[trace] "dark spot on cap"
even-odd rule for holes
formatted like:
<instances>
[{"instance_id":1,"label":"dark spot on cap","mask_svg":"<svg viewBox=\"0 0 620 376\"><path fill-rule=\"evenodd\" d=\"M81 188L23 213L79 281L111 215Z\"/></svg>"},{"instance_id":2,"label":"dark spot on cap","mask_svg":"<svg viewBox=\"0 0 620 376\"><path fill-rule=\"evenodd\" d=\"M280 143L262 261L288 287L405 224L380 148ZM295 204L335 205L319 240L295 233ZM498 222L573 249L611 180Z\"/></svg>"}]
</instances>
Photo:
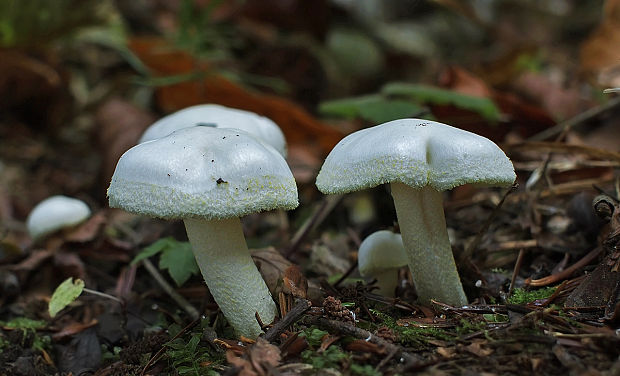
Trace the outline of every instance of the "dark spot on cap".
<instances>
[{"instance_id":1,"label":"dark spot on cap","mask_svg":"<svg viewBox=\"0 0 620 376\"><path fill-rule=\"evenodd\" d=\"M216 180L217 185L218 184L219 186L219 184L228 183L228 182L224 180L220 177Z\"/></svg>"}]
</instances>

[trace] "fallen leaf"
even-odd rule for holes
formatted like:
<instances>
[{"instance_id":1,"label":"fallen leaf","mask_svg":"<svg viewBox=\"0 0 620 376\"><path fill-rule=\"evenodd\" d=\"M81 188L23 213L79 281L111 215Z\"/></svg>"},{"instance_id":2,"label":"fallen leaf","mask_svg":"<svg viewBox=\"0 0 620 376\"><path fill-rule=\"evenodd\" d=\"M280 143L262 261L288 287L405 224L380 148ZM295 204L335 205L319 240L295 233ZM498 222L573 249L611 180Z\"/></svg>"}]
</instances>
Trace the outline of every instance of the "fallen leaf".
<instances>
[{"instance_id":1,"label":"fallen leaf","mask_svg":"<svg viewBox=\"0 0 620 376\"><path fill-rule=\"evenodd\" d=\"M295 297L303 299L307 299L308 281L302 273L300 269L297 265L291 265L286 269L284 273L283 280L284 292L292 294Z\"/></svg>"},{"instance_id":2,"label":"fallen leaf","mask_svg":"<svg viewBox=\"0 0 620 376\"><path fill-rule=\"evenodd\" d=\"M106 220L105 216L101 211L92 216L86 221L74 228L64 235L65 240L72 242L76 242L81 243L92 241L99 233L100 228L105 224Z\"/></svg>"},{"instance_id":3,"label":"fallen leaf","mask_svg":"<svg viewBox=\"0 0 620 376\"><path fill-rule=\"evenodd\" d=\"M55 290L51 298L48 307L48 311L51 318L55 317L58 312L59 312L71 303L82 293L84 286L84 281L80 279L75 280L71 277L62 282Z\"/></svg>"},{"instance_id":4,"label":"fallen leaf","mask_svg":"<svg viewBox=\"0 0 620 376\"><path fill-rule=\"evenodd\" d=\"M62 327L62 329L52 335L52 339L55 341L61 341L67 338L83 331L98 324L98 321L95 319L90 320L92 321L86 323L74 322L71 323Z\"/></svg>"},{"instance_id":5,"label":"fallen leaf","mask_svg":"<svg viewBox=\"0 0 620 376\"><path fill-rule=\"evenodd\" d=\"M159 87L156 92L158 105L167 113L198 104L213 103L254 112L271 119L280 126L289 144L294 145L305 145L312 148L319 148L319 153L327 154L343 135L334 128L317 120L300 106L282 97L249 91L219 74L208 63L198 61L187 53L178 49L159 38L134 38L129 41L129 47L152 71L155 76L197 75L195 79L189 79L183 82Z\"/></svg>"},{"instance_id":6,"label":"fallen leaf","mask_svg":"<svg viewBox=\"0 0 620 376\"><path fill-rule=\"evenodd\" d=\"M72 252L60 251L55 251L53 259L54 263L54 267L59 271L62 276L71 276L83 279L85 279L86 275L85 265L77 253Z\"/></svg>"},{"instance_id":7,"label":"fallen leaf","mask_svg":"<svg viewBox=\"0 0 620 376\"><path fill-rule=\"evenodd\" d=\"M582 72L591 77L602 87L616 87L620 86L620 50L618 47L620 44L620 1L616 0L607 0L604 7L602 20L600 24L587 40L582 44L580 52L580 68Z\"/></svg>"},{"instance_id":8,"label":"fallen leaf","mask_svg":"<svg viewBox=\"0 0 620 376\"><path fill-rule=\"evenodd\" d=\"M346 350L367 353L372 353L382 355L380 354L385 354L385 349L379 345L360 339L356 339L346 345Z\"/></svg>"},{"instance_id":9,"label":"fallen leaf","mask_svg":"<svg viewBox=\"0 0 620 376\"><path fill-rule=\"evenodd\" d=\"M45 249L40 249L32 252L26 259L15 265L9 266L10 270L18 272L23 271L31 271L35 269L39 266L45 261L53 255L53 252Z\"/></svg>"},{"instance_id":10,"label":"fallen leaf","mask_svg":"<svg viewBox=\"0 0 620 376\"><path fill-rule=\"evenodd\" d=\"M486 342L485 340L474 340L470 345L463 347L465 350L479 357L485 357L491 355L494 351L491 349L487 348L483 348L483 345L487 343Z\"/></svg>"},{"instance_id":11,"label":"fallen leaf","mask_svg":"<svg viewBox=\"0 0 620 376\"><path fill-rule=\"evenodd\" d=\"M289 267L293 265L290 261L285 258L273 247L268 247L266 248L251 250L251 255L257 265L260 272L270 291L273 295L277 295L277 291L278 281L282 280L284 273Z\"/></svg>"},{"instance_id":12,"label":"fallen leaf","mask_svg":"<svg viewBox=\"0 0 620 376\"><path fill-rule=\"evenodd\" d=\"M240 370L236 375L243 376L251 376L268 375L273 374L272 369L279 365L281 358L280 350L277 346L272 345L262 338L258 338L255 344L247 348L244 354L241 356L236 355L233 351L227 351L226 356L228 362L235 367L240 368Z\"/></svg>"},{"instance_id":13,"label":"fallen leaf","mask_svg":"<svg viewBox=\"0 0 620 376\"><path fill-rule=\"evenodd\" d=\"M527 102L515 94L507 92L495 90L473 73L457 66L451 66L442 73L439 83L443 86L465 94L476 95L491 99L499 108L501 112L507 119L500 124L492 124L483 121L478 117L466 116L460 120L461 113L451 106L445 107L433 106L433 113L440 119L461 128L484 136L500 143L509 131L514 131L523 137L529 137L556 124L552 117L542 108ZM456 119L453 123L451 118Z\"/></svg>"},{"instance_id":14,"label":"fallen leaf","mask_svg":"<svg viewBox=\"0 0 620 376\"><path fill-rule=\"evenodd\" d=\"M445 347L438 347L436 350L438 354L445 358L451 358L455 356L456 354L454 347L449 347L451 348Z\"/></svg>"},{"instance_id":15,"label":"fallen leaf","mask_svg":"<svg viewBox=\"0 0 620 376\"><path fill-rule=\"evenodd\" d=\"M134 146L145 129L154 122L155 118L150 114L128 102L118 98L111 98L100 106L97 110L96 115L96 121L98 125L97 131L97 135L100 151L102 158L101 181L106 188L116 167L116 164L121 155L131 147ZM100 193L105 196L105 190L102 189Z\"/></svg>"}]
</instances>

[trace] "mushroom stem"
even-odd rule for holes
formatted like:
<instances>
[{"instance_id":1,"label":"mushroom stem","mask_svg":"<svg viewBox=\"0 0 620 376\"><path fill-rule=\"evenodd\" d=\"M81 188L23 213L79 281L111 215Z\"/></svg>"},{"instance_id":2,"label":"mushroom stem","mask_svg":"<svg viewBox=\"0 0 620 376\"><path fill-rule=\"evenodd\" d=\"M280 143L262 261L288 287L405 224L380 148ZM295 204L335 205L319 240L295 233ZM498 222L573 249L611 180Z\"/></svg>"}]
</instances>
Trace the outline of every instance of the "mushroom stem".
<instances>
[{"instance_id":1,"label":"mushroom stem","mask_svg":"<svg viewBox=\"0 0 620 376\"><path fill-rule=\"evenodd\" d=\"M391 269L387 269L383 271L374 273L374 277L377 281L375 286L378 287L377 294L388 297L394 297L396 288L398 284L398 268Z\"/></svg>"},{"instance_id":2,"label":"mushroom stem","mask_svg":"<svg viewBox=\"0 0 620 376\"><path fill-rule=\"evenodd\" d=\"M463 290L457 270L447 232L442 202L442 193L429 186L416 189L402 183L391 183L391 188L403 241L409 262L409 266L420 302L427 303L432 299L453 305L467 305L467 298Z\"/></svg>"},{"instance_id":3,"label":"mushroom stem","mask_svg":"<svg viewBox=\"0 0 620 376\"><path fill-rule=\"evenodd\" d=\"M246 244L239 217L219 220L184 219L185 227L198 265L210 291L223 313L238 335L254 339L263 332L254 316L256 311L263 323L271 323L275 317L276 306L267 287L251 257Z\"/></svg>"}]
</instances>

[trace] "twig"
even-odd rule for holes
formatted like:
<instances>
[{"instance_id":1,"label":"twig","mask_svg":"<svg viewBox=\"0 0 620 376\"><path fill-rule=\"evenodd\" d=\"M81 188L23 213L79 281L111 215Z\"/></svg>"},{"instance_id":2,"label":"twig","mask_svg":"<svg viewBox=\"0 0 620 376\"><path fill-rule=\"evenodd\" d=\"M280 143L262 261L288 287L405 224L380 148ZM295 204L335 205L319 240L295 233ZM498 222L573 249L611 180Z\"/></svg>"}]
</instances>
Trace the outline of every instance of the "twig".
<instances>
[{"instance_id":1,"label":"twig","mask_svg":"<svg viewBox=\"0 0 620 376\"><path fill-rule=\"evenodd\" d=\"M513 271L507 296L510 297L514 288L515 282L522 265L523 258L525 254L525 249L521 248L517 257Z\"/></svg>"},{"instance_id":2,"label":"twig","mask_svg":"<svg viewBox=\"0 0 620 376\"><path fill-rule=\"evenodd\" d=\"M332 320L316 316L306 316L303 321L307 324L312 325L316 325L329 331L330 331L359 338L383 347L390 353L394 352L394 356L398 356L404 360L409 365L417 364L423 362L424 359L414 354L408 353L400 346L391 343L363 329L354 326L348 323L336 320Z\"/></svg>"},{"instance_id":3,"label":"twig","mask_svg":"<svg viewBox=\"0 0 620 376\"><path fill-rule=\"evenodd\" d=\"M144 376L147 369L159 359L164 351L165 345L164 345L149 359L147 363L141 371L140 376ZM180 337L180 336L184 334L190 329L196 325L201 320L198 318L194 320L175 335L168 343L169 343Z\"/></svg>"},{"instance_id":4,"label":"twig","mask_svg":"<svg viewBox=\"0 0 620 376\"><path fill-rule=\"evenodd\" d=\"M478 248L483 236L487 231L489 227L499 212L502 206L509 194L515 191L519 184L514 183L512 187L506 191L499 203L496 206L491 214L487 219L483 225L470 245L463 252L460 257L460 260L470 260L472 254L474 250Z\"/></svg>"},{"instance_id":5,"label":"twig","mask_svg":"<svg viewBox=\"0 0 620 376\"><path fill-rule=\"evenodd\" d=\"M197 320L200 315L197 309L190 304L184 297L177 293L174 289L163 277L159 272L155 266L147 259L143 259L142 262L146 269L161 287L193 320Z\"/></svg>"},{"instance_id":6,"label":"twig","mask_svg":"<svg viewBox=\"0 0 620 376\"><path fill-rule=\"evenodd\" d=\"M340 284L347 278L348 278L353 271L358 267L358 263L357 261L353 263L352 263L342 276L333 284L333 287L337 289Z\"/></svg>"},{"instance_id":7,"label":"twig","mask_svg":"<svg viewBox=\"0 0 620 376\"><path fill-rule=\"evenodd\" d=\"M87 288L83 288L83 291L90 294L95 295L109 299L113 300L117 302L122 306L125 304L123 300L116 297L112 295L94 290Z\"/></svg>"},{"instance_id":8,"label":"twig","mask_svg":"<svg viewBox=\"0 0 620 376\"><path fill-rule=\"evenodd\" d=\"M609 111L620 105L620 97L617 97L610 100L604 104L587 110L569 119L543 131L529 138L529 141L541 141L549 138L552 136L565 132L578 125L596 117L607 111Z\"/></svg>"},{"instance_id":9,"label":"twig","mask_svg":"<svg viewBox=\"0 0 620 376\"><path fill-rule=\"evenodd\" d=\"M530 278L526 279L525 284L529 286L533 286L537 287L546 286L559 281L570 276L574 272L578 269L588 264L597 257L598 257L603 250L603 248L599 246L591 251L578 261L569 267L558 273L550 275L541 279L533 280Z\"/></svg>"},{"instance_id":10,"label":"twig","mask_svg":"<svg viewBox=\"0 0 620 376\"><path fill-rule=\"evenodd\" d=\"M265 340L269 342L273 341L290 326L301 318L306 311L311 307L312 303L308 300L300 300L282 319L274 324L264 335Z\"/></svg>"},{"instance_id":11,"label":"twig","mask_svg":"<svg viewBox=\"0 0 620 376\"><path fill-rule=\"evenodd\" d=\"M328 195L323 200L320 206L315 211L311 217L300 227L294 235L291 241L291 244L284 255L287 259L296 251L300 243L311 230L324 220L324 219L341 200L345 196L341 195Z\"/></svg>"}]
</instances>

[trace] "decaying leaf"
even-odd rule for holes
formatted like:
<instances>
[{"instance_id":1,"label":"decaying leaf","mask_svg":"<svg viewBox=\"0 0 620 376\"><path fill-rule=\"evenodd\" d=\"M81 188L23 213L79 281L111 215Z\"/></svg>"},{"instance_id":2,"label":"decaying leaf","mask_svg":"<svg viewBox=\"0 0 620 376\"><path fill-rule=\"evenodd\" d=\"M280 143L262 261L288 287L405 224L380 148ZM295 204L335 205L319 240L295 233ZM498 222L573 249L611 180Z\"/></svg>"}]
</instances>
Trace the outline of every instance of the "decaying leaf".
<instances>
[{"instance_id":1,"label":"decaying leaf","mask_svg":"<svg viewBox=\"0 0 620 376\"><path fill-rule=\"evenodd\" d=\"M228 362L235 367L241 368L238 374L240 376L260 376L273 374L273 369L279 365L281 358L280 349L261 338L259 338L254 345L250 346L242 356L237 356L234 352L229 351L225 354Z\"/></svg>"},{"instance_id":2,"label":"decaying leaf","mask_svg":"<svg viewBox=\"0 0 620 376\"><path fill-rule=\"evenodd\" d=\"M598 84L604 87L616 87L620 86L620 48L617 47L620 45L620 1L616 0L606 0L602 21L598 27L584 43L581 47L580 56L581 70L595 79Z\"/></svg>"},{"instance_id":3,"label":"decaying leaf","mask_svg":"<svg viewBox=\"0 0 620 376\"><path fill-rule=\"evenodd\" d=\"M193 105L208 103L215 103L254 112L269 118L280 126L289 144L303 144L310 145L314 143L319 147L320 152L326 154L343 136L340 132L314 118L300 106L284 98L250 91L225 78L206 62L198 61L189 54L174 47L161 38L133 38L129 44L130 48L153 72L156 76L180 76L185 75L189 78L182 82L160 87L157 91L157 99L160 106L165 112L172 112Z\"/></svg>"}]
</instances>

